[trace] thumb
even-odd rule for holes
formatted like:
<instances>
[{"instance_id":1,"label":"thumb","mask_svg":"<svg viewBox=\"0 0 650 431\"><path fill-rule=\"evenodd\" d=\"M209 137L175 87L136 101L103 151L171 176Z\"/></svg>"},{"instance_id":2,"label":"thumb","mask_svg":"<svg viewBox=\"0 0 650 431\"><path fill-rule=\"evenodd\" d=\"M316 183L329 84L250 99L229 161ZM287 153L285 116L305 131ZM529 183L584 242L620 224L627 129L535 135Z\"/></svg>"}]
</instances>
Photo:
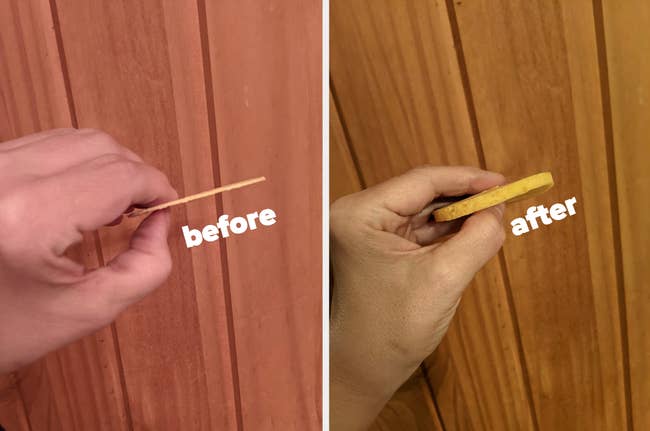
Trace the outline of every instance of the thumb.
<instances>
[{"instance_id":1,"label":"thumb","mask_svg":"<svg viewBox=\"0 0 650 431\"><path fill-rule=\"evenodd\" d=\"M147 217L139 226L133 234L130 241L129 249L117 256L105 266L91 273L96 294L104 296L104 300L109 304L117 305L120 310L139 300L159 286L167 279L171 271L172 262L167 240L170 221L169 210L162 210L154 213Z\"/></svg>"},{"instance_id":2,"label":"thumb","mask_svg":"<svg viewBox=\"0 0 650 431\"><path fill-rule=\"evenodd\" d=\"M430 280L435 283L441 281L455 299L459 296L475 275L491 258L497 254L503 243L505 235L502 223L504 204L475 213L464 222L459 232L441 244L435 245L425 260L430 269L428 273L433 277L443 280Z\"/></svg>"}]
</instances>

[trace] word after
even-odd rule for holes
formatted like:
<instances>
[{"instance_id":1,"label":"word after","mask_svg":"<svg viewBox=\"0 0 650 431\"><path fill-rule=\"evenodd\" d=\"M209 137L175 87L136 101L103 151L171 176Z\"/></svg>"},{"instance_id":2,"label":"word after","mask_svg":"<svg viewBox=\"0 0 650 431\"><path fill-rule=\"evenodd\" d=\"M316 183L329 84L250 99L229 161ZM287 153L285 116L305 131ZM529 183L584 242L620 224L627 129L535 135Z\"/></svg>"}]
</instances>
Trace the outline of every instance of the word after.
<instances>
[{"instance_id":1,"label":"word after","mask_svg":"<svg viewBox=\"0 0 650 431\"><path fill-rule=\"evenodd\" d=\"M576 214L575 206L578 201L573 197L564 201L564 204L560 203L555 203L548 210L544 205L534 206L528 208L525 216L514 219L511 223L512 228L512 232L515 236L519 236L528 232L540 228L539 221L545 225L550 225L555 221L564 220L567 216L572 216ZM530 229L528 225L530 223Z\"/></svg>"},{"instance_id":2,"label":"word after","mask_svg":"<svg viewBox=\"0 0 650 431\"><path fill-rule=\"evenodd\" d=\"M227 238L232 234L239 235L249 230L256 230L258 227L258 223L263 226L270 226L276 223L276 213L271 209L264 209L258 212L249 213L244 217L239 216L229 219L229 215L224 214L219 217L215 225L208 224L201 230L195 229L191 229L186 225L182 227L183 234L187 248L191 248L200 245L203 241L210 242L216 241L220 238Z\"/></svg>"}]
</instances>

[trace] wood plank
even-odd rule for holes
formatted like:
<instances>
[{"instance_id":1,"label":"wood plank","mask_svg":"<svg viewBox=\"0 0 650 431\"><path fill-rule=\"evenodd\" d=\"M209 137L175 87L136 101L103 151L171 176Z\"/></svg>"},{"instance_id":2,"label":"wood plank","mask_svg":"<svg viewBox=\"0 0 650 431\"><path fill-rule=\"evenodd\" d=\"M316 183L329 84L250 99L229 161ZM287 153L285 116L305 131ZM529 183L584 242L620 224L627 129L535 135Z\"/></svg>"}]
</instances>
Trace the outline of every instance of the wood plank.
<instances>
[{"instance_id":1,"label":"wood plank","mask_svg":"<svg viewBox=\"0 0 650 431\"><path fill-rule=\"evenodd\" d=\"M321 109L321 2L317 0L305 1L252 1L225 0L218 2L206 2L210 64L214 89L214 106L217 125L218 155L221 181L225 183L264 174L268 181L223 197L223 211L228 214L241 214L271 207L277 214L277 225L226 241L242 404L243 429L286 429L321 430L321 210Z\"/></svg>"},{"instance_id":2,"label":"wood plank","mask_svg":"<svg viewBox=\"0 0 650 431\"><path fill-rule=\"evenodd\" d=\"M0 375L0 426L9 431L31 431L22 398L16 385L15 376L11 374Z\"/></svg>"},{"instance_id":3,"label":"wood plank","mask_svg":"<svg viewBox=\"0 0 650 431\"><path fill-rule=\"evenodd\" d=\"M80 125L102 128L166 173L181 195L213 187L205 98L202 76L203 67L196 4L158 1L135 3L105 2L99 5L75 0L57 2L73 97ZM191 252L187 250L180 234L180 225L203 225L212 221L215 214L214 202L208 200L172 210L172 225L170 239L174 269L169 281L158 291L122 315L116 324L132 420L134 429L212 429L233 426L236 417L222 278L221 257L217 248L203 247ZM124 249L132 223L101 231L102 249L107 260Z\"/></svg>"},{"instance_id":4,"label":"wood plank","mask_svg":"<svg viewBox=\"0 0 650 431\"><path fill-rule=\"evenodd\" d=\"M19 371L15 396L24 395L24 408L34 429L51 430L75 430L79 429L112 430L126 429L127 422L120 380L120 370L110 326L68 346ZM3 2L0 6L0 46L5 54L0 61L0 86L1 104L8 114L0 124L0 141L51 128L72 126L50 6L48 1L20 2ZM70 252L71 257L91 268L99 265L93 236L89 233L82 243Z\"/></svg>"},{"instance_id":5,"label":"wood plank","mask_svg":"<svg viewBox=\"0 0 650 431\"><path fill-rule=\"evenodd\" d=\"M448 165L453 164L480 165L445 2L374 2L371 9L362 1L336 1L331 3L331 61L332 79L353 147L364 177L370 185L401 173L407 169L424 163ZM479 273L465 294L457 315L448 335L436 353L427 360L427 368L445 429L532 429L533 424L515 329L511 315L504 279L499 263L495 260ZM444 364L455 363L454 373Z\"/></svg>"},{"instance_id":6,"label":"wood plank","mask_svg":"<svg viewBox=\"0 0 650 431\"><path fill-rule=\"evenodd\" d=\"M70 118L66 102L65 88L58 54L50 9L48 1L33 1L29 2L7 1L0 4L0 75L0 95L5 113L0 119L0 141L12 139L20 136L55 127L70 127Z\"/></svg>"},{"instance_id":7,"label":"wood plank","mask_svg":"<svg viewBox=\"0 0 650 431\"><path fill-rule=\"evenodd\" d=\"M640 430L650 428L650 382L648 378L647 365L650 354L650 335L646 329L650 323L650 270L647 263L650 258L650 232L647 215L650 211L650 174L647 167L650 161L648 138L650 134L650 51L650 4L644 1L616 2L605 0L602 5L611 108L612 127L620 228L625 299L627 314L627 331L629 350L631 405L634 429Z\"/></svg>"},{"instance_id":8,"label":"wood plank","mask_svg":"<svg viewBox=\"0 0 650 431\"><path fill-rule=\"evenodd\" d=\"M410 379L404 383L396 394L387 404L382 410L370 428L373 431L392 431L396 430L407 431L441 431L444 429L440 423L438 417L425 377L419 368Z\"/></svg>"},{"instance_id":9,"label":"wood plank","mask_svg":"<svg viewBox=\"0 0 650 431\"><path fill-rule=\"evenodd\" d=\"M487 166L514 178L549 169L556 179L556 186L537 201L546 205L575 196L578 202L578 215L518 239L509 237L504 248L537 417L540 429L626 429L623 369L610 212L606 154L604 142L596 44L593 28L591 2L585 1L551 5L525 1L495 4L487 1L454 2L455 11ZM508 206L506 221L524 213L530 201Z\"/></svg>"},{"instance_id":10,"label":"wood plank","mask_svg":"<svg viewBox=\"0 0 650 431\"><path fill-rule=\"evenodd\" d=\"M340 118L332 97L330 92L329 110L330 118L330 203L341 197L361 190L361 182L352 158L348 144L341 123Z\"/></svg>"}]
</instances>

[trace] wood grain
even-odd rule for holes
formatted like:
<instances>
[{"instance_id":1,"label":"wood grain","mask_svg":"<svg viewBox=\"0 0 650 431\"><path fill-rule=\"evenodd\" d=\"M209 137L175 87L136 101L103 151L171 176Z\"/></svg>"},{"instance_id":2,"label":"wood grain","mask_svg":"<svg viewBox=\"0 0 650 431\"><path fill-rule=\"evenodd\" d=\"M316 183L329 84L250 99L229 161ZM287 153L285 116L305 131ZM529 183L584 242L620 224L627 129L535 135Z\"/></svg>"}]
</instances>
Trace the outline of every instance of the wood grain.
<instances>
[{"instance_id":1,"label":"wood grain","mask_svg":"<svg viewBox=\"0 0 650 431\"><path fill-rule=\"evenodd\" d=\"M642 1L634 1L619 3L607 0L602 2L603 25L612 123L612 135L618 196L625 301L627 312L631 406L634 429L641 430L650 428L650 382L647 377L647 366L650 355L650 337L648 333L650 302L650 270L647 263L650 258L650 228L647 220L650 209L650 174L647 167L650 162L650 147L648 141L650 134L650 57L650 3Z\"/></svg>"},{"instance_id":2,"label":"wood grain","mask_svg":"<svg viewBox=\"0 0 650 431\"><path fill-rule=\"evenodd\" d=\"M471 120L445 2L374 2L371 9L362 1L334 1L331 5L331 66L332 80L354 151L357 156L363 177L372 185L420 164L463 164L479 166L481 158ZM499 263L496 259L480 272L464 296L459 311L447 337L436 353L427 360L427 368L445 429L533 429L533 419L526 388L526 381L504 279ZM453 368L446 366L451 361L455 364Z\"/></svg>"},{"instance_id":3,"label":"wood grain","mask_svg":"<svg viewBox=\"0 0 650 431\"><path fill-rule=\"evenodd\" d=\"M600 100L596 42L593 27L591 2L585 1L553 6L535 2L499 2L475 1L454 4L483 149L488 167L516 177L543 169L552 171L557 185L537 201L546 205L575 196L578 201L578 214L570 219L530 234L524 240L508 238L504 250L539 429L626 429L624 368L617 301L611 213L607 196L609 192ZM525 212L528 202L511 204L506 212L506 220Z\"/></svg>"},{"instance_id":4,"label":"wood grain","mask_svg":"<svg viewBox=\"0 0 650 431\"><path fill-rule=\"evenodd\" d=\"M51 354L18 372L12 403L0 405L0 422L11 430L6 406L15 407L16 403L23 402L27 421L34 430L121 430L127 428L127 418L120 379L120 366L117 358L112 331L109 327ZM23 135L57 127L71 127L73 123L68 106L64 82L49 1L20 2L12 1L0 3L0 49L3 54L0 58L0 102L7 114L0 123L0 141L16 138ZM99 266L94 237L90 234L84 237L83 243L71 250L68 255L90 268Z\"/></svg>"},{"instance_id":5,"label":"wood grain","mask_svg":"<svg viewBox=\"0 0 650 431\"><path fill-rule=\"evenodd\" d=\"M195 4L173 2L145 2L139 3L103 2L100 6L81 1L66 0L57 2L62 41L65 49L73 101L80 126L101 128L167 174L173 186L183 195L214 187L210 154L198 16ZM221 260L218 248L203 247L191 253L186 249L181 236L171 234L169 241L175 268L169 281L158 291L122 315L116 324L133 429L209 429L234 427L236 415L231 368L226 307L224 303ZM172 210L172 232L178 232L181 225L199 221L204 226L215 213L213 203L204 201ZM125 248L134 223L125 223L119 227L100 231L103 254L107 261Z\"/></svg>"},{"instance_id":6,"label":"wood grain","mask_svg":"<svg viewBox=\"0 0 650 431\"><path fill-rule=\"evenodd\" d=\"M0 115L0 138L7 139L37 130L71 125L104 129L165 173L182 196L244 178L246 169L270 174L271 185L256 192L239 194L230 200L207 199L172 210L171 246L175 268L168 283L152 296L124 313L113 326L21 371L12 404L0 404L0 420L14 420L17 403L23 401L33 428L46 430L105 429L238 429L249 428L320 429L321 412L320 271L321 254L320 203L321 126L320 1L300 2L280 7L272 2L180 2L164 0L141 2L86 2L79 0L3 2L0 35ZM213 223L218 213L261 210L268 206L278 212L278 226L245 239L187 250L179 233L181 225L198 226ZM93 267L123 251L138 220L131 220L118 227L100 230L101 248L85 242L76 256ZM252 34L242 18L259 28Z\"/></svg>"},{"instance_id":7,"label":"wood grain","mask_svg":"<svg viewBox=\"0 0 650 431\"><path fill-rule=\"evenodd\" d=\"M321 1L226 1L205 3L216 122L216 139L221 180L225 183L264 172L268 181L232 195L222 195L224 213L235 214L271 208L277 213L277 225L227 242L234 328L242 404L243 429L261 429L316 430L321 428L321 197L321 52L321 12Z\"/></svg>"},{"instance_id":8,"label":"wood grain","mask_svg":"<svg viewBox=\"0 0 650 431\"><path fill-rule=\"evenodd\" d=\"M24 2L13 0L0 3L0 22L2 30L0 34L0 88L3 103L0 104L3 114L0 124L1 139L5 140L54 127L70 127L71 122L66 102L66 95L50 8L48 1L34 1Z\"/></svg>"},{"instance_id":9,"label":"wood grain","mask_svg":"<svg viewBox=\"0 0 650 431\"><path fill-rule=\"evenodd\" d=\"M331 203L340 197L362 190L362 183L354 163L340 119L339 114L334 102L333 97L330 92L329 106L330 128L330 201Z\"/></svg>"},{"instance_id":10,"label":"wood grain","mask_svg":"<svg viewBox=\"0 0 650 431\"><path fill-rule=\"evenodd\" d=\"M9 431L30 431L31 429L26 413L23 401L16 384L15 376L11 374L0 375L0 426Z\"/></svg>"},{"instance_id":11,"label":"wood grain","mask_svg":"<svg viewBox=\"0 0 650 431\"><path fill-rule=\"evenodd\" d=\"M395 395L382 410L370 428L373 431L392 431L396 430L407 431L440 431L444 430L440 422L425 378L422 372L419 368L410 379L404 383Z\"/></svg>"}]
</instances>

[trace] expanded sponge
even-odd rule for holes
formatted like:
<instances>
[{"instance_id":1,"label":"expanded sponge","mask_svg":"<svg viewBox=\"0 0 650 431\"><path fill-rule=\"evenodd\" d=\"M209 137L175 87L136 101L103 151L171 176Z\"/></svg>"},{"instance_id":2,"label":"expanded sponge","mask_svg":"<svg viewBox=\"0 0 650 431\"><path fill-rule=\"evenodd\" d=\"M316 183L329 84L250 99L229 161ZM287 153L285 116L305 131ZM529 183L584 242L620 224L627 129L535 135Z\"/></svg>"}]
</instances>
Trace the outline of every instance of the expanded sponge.
<instances>
[{"instance_id":1,"label":"expanded sponge","mask_svg":"<svg viewBox=\"0 0 650 431\"><path fill-rule=\"evenodd\" d=\"M512 202L524 199L544 192L554 185L554 181L550 172L542 172L516 181L502 186L497 186L433 211L434 220L438 222L453 220L470 214L499 204L505 202Z\"/></svg>"}]
</instances>

